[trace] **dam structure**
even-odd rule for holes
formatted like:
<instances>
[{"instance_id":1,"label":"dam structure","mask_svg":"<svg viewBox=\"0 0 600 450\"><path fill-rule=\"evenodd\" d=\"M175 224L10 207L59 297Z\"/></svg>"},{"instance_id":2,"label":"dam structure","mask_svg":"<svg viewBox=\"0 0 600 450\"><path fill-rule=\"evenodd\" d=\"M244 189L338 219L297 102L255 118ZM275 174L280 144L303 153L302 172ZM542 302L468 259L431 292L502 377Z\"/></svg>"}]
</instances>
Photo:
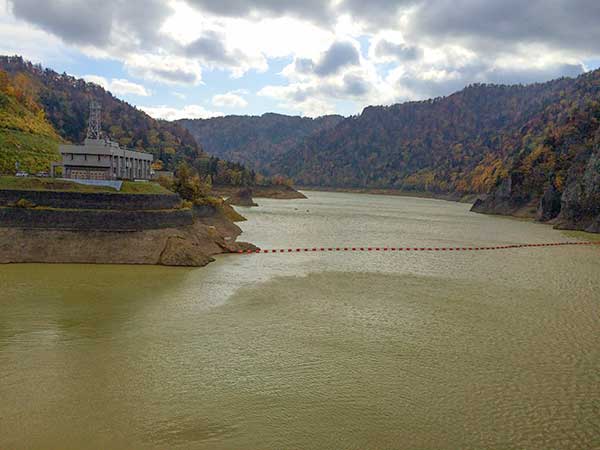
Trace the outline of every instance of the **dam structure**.
<instances>
[{"instance_id":1,"label":"dam structure","mask_svg":"<svg viewBox=\"0 0 600 450\"><path fill-rule=\"evenodd\" d=\"M103 137L100 125L100 105L92 101L90 105L90 114L87 135L83 145L66 144L59 146L59 151L62 157L62 162L53 164L52 169L52 176L54 176L57 167L62 167L63 178L71 179L108 181L115 180L147 180L151 179L153 158L152 154L121 148L119 144Z\"/></svg>"}]
</instances>

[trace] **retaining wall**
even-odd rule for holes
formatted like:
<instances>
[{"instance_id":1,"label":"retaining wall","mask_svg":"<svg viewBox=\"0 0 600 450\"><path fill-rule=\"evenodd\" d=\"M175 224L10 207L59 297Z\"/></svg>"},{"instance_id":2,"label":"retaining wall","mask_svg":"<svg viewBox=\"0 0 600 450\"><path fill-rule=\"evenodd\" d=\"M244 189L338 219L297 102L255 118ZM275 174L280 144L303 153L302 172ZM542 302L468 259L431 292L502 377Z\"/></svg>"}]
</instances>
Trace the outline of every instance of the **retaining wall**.
<instances>
[{"instance_id":1,"label":"retaining wall","mask_svg":"<svg viewBox=\"0 0 600 450\"><path fill-rule=\"evenodd\" d=\"M195 217L201 218L214 217L218 215L218 211L216 207L211 205L194 205L192 209Z\"/></svg>"},{"instance_id":2,"label":"retaining wall","mask_svg":"<svg viewBox=\"0 0 600 450\"><path fill-rule=\"evenodd\" d=\"M130 194L108 193L89 193L50 191L8 190L0 190L0 206L14 205L19 199L24 199L38 206L58 208L79 209L124 210L148 210L175 209L179 207L181 200L177 194Z\"/></svg>"},{"instance_id":3,"label":"retaining wall","mask_svg":"<svg viewBox=\"0 0 600 450\"><path fill-rule=\"evenodd\" d=\"M0 207L0 227L44 229L111 231L138 231L151 229L172 228L191 225L194 219L191 209L163 210L142 210L138 211L116 210L96 210L92 209L82 210L24 208Z\"/></svg>"}]
</instances>

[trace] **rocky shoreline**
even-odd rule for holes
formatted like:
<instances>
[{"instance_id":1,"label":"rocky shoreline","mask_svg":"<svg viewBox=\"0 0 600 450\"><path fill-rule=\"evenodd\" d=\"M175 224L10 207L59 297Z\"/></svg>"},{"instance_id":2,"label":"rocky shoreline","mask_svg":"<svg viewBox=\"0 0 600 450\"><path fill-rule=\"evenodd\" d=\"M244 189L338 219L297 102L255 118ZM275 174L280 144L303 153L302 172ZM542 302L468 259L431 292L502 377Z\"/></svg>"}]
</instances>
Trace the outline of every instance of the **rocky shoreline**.
<instances>
[{"instance_id":1,"label":"rocky shoreline","mask_svg":"<svg viewBox=\"0 0 600 450\"><path fill-rule=\"evenodd\" d=\"M579 171L577 166L573 167L562 192L553 185L547 185L541 195L533 195L523 188L524 180L517 174L512 174L501 183L486 197L476 201L471 210L475 212L489 214L510 215L520 217L533 218L538 221L551 224L558 229L583 231L593 233L600 233L600 142L598 142L595 149Z\"/></svg>"},{"instance_id":2,"label":"rocky shoreline","mask_svg":"<svg viewBox=\"0 0 600 450\"><path fill-rule=\"evenodd\" d=\"M105 264L142 264L201 267L212 261L214 255L255 249L254 245L235 241L242 231L232 220L231 206L206 204L188 208L182 207L181 199L175 195L138 197L115 194L86 194L51 191L21 191L17 193L4 190L0 199L0 235L0 263L82 263ZM233 220L242 220L238 214ZM78 206L78 208L65 208L65 206Z\"/></svg>"},{"instance_id":3,"label":"rocky shoreline","mask_svg":"<svg viewBox=\"0 0 600 450\"><path fill-rule=\"evenodd\" d=\"M227 198L226 203L233 206L254 207L259 205L253 201L253 191L249 188L245 188L233 193Z\"/></svg>"},{"instance_id":4,"label":"rocky shoreline","mask_svg":"<svg viewBox=\"0 0 600 450\"><path fill-rule=\"evenodd\" d=\"M508 216L525 219L531 219L554 226L554 228L564 230L584 231L591 233L600 233L600 195L598 191L600 187L600 160L591 159L584 176L569 185L561 195L550 186L540 198L521 197L512 192L508 185L509 181L489 195L440 193L408 191L378 188L343 188L310 186L301 188L307 191L343 192L363 194L386 195L420 198L428 198L472 204L471 211L484 214Z\"/></svg>"},{"instance_id":5,"label":"rocky shoreline","mask_svg":"<svg viewBox=\"0 0 600 450\"><path fill-rule=\"evenodd\" d=\"M427 198L466 203L473 203L479 196L475 194L462 195L449 193L436 193L424 191L409 191L397 189L373 188L346 188L323 186L301 186L301 190L310 191L339 192L363 194L384 195L419 198Z\"/></svg>"},{"instance_id":6,"label":"rocky shoreline","mask_svg":"<svg viewBox=\"0 0 600 450\"><path fill-rule=\"evenodd\" d=\"M212 194L225 198L237 196L241 191L250 190L252 198L288 199L305 199L306 196L292 187L285 185L277 185L273 186L253 186L248 188L213 186ZM242 207L246 205L238 205Z\"/></svg>"},{"instance_id":7,"label":"rocky shoreline","mask_svg":"<svg viewBox=\"0 0 600 450\"><path fill-rule=\"evenodd\" d=\"M213 255L225 253L236 253L241 250L256 249L253 245L235 240L242 233L240 228L217 211L213 217L196 218L192 224L180 227L131 231L71 230L29 228L0 228L0 263L82 263L105 264L141 264L200 267L214 261Z\"/></svg>"}]
</instances>

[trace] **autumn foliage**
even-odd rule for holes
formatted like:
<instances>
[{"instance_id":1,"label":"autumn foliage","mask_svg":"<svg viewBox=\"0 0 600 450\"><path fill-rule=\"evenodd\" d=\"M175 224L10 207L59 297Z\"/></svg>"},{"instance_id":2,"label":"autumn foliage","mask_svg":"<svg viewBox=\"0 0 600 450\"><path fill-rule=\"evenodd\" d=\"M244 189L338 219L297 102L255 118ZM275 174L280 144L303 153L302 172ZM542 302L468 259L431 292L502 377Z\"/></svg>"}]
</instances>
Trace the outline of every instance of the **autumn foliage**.
<instances>
[{"instance_id":1,"label":"autumn foliage","mask_svg":"<svg viewBox=\"0 0 600 450\"><path fill-rule=\"evenodd\" d=\"M165 170L175 170L181 163L185 163L200 177L210 177L214 184L252 185L255 181L255 173L238 163L233 163L208 155L186 129L176 123L153 119L142 111L115 97L100 86L96 84L32 64L17 56L12 57L0 56L0 85L11 91L11 95L30 112L49 122L48 130L56 138L71 142L82 142L86 135L89 105L92 98L102 106L102 131L113 140L126 147L151 153L155 156L158 166Z\"/></svg>"},{"instance_id":2,"label":"autumn foliage","mask_svg":"<svg viewBox=\"0 0 600 450\"><path fill-rule=\"evenodd\" d=\"M512 174L523 181L520 187L532 197L538 196L549 183L562 190L572 165L587 158L600 115L600 71L594 71L574 79L564 78L545 83L509 86L476 84L447 97L387 106L366 107L360 115L348 118L336 126L313 135L277 157L269 170L294 178L299 184L318 186L384 188L457 194L486 193Z\"/></svg>"}]
</instances>

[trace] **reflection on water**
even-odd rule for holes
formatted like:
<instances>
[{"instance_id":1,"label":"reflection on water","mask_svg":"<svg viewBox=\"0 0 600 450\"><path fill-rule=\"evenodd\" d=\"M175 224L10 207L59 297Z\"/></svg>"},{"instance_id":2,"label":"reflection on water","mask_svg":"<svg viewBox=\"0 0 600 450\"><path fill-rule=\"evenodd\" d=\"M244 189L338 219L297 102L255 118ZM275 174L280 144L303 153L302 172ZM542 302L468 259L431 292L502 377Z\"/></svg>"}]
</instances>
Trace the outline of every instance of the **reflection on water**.
<instances>
[{"instance_id":1,"label":"reflection on water","mask_svg":"<svg viewBox=\"0 0 600 450\"><path fill-rule=\"evenodd\" d=\"M125 266L48 265L0 266L0 448L264 448L592 448L599 442L600 362L599 296L600 248L557 247L473 253L229 255L202 269ZM260 200L261 207L242 211L250 220L243 224L245 239L266 247L352 245L451 246L546 242L577 239L581 235L565 235L544 225L468 213L468 205L422 199L311 192L309 201Z\"/></svg>"}]
</instances>

